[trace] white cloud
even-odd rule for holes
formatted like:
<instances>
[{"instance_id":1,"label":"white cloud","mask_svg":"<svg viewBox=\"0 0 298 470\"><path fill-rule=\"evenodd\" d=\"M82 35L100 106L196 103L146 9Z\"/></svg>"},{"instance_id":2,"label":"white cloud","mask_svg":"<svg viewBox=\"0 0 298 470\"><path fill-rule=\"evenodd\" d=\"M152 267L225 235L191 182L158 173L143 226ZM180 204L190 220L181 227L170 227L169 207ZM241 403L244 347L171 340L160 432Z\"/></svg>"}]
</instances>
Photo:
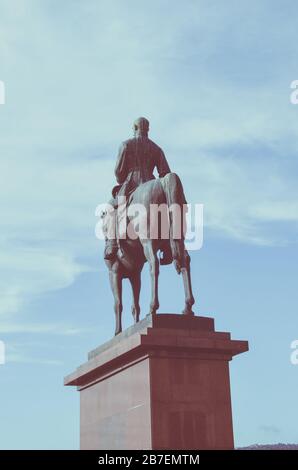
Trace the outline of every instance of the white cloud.
<instances>
[{"instance_id":1,"label":"white cloud","mask_svg":"<svg viewBox=\"0 0 298 470\"><path fill-rule=\"evenodd\" d=\"M280 168L268 172L268 166L272 166L272 159L258 160L254 157L243 159L232 156L222 156L205 153L199 153L185 159L182 166L177 171L184 175L187 182L186 193L188 200L193 203L198 202L204 203L204 226L218 233L243 242L266 245L278 245L283 244L291 239L297 242L297 233L294 229L290 234L288 225L284 227L284 230L274 231L268 222L292 222L298 223L298 190L295 184L290 181Z\"/></svg>"},{"instance_id":2,"label":"white cloud","mask_svg":"<svg viewBox=\"0 0 298 470\"><path fill-rule=\"evenodd\" d=\"M292 200L282 201L278 200L271 204L267 202L259 203L254 209L254 216L262 221L273 221L281 222L279 221L292 222L298 222L298 199ZM297 198L297 194L295 194L295 198Z\"/></svg>"},{"instance_id":3,"label":"white cloud","mask_svg":"<svg viewBox=\"0 0 298 470\"><path fill-rule=\"evenodd\" d=\"M52 359L46 359L38 358L23 354L19 352L14 352L10 353L7 353L6 357L5 359L7 364L10 363L32 364L45 365L50 365L55 366L64 364L63 363L63 361Z\"/></svg>"},{"instance_id":4,"label":"white cloud","mask_svg":"<svg viewBox=\"0 0 298 470\"><path fill-rule=\"evenodd\" d=\"M13 252L8 251L0 255L1 267L0 298L0 315L15 313L22 307L23 303L41 294L52 290L64 288L72 284L76 277L87 269L75 261L69 253L59 253L56 251L50 254L48 250L28 249L18 249L14 248Z\"/></svg>"},{"instance_id":5,"label":"white cloud","mask_svg":"<svg viewBox=\"0 0 298 470\"><path fill-rule=\"evenodd\" d=\"M74 328L69 326L57 324L50 324L44 323L36 324L24 323L26 324L11 322L12 323L2 322L0 325L0 334L12 334L16 333L29 334L53 334L67 336L74 336L83 333L89 330L85 328Z\"/></svg>"}]
</instances>

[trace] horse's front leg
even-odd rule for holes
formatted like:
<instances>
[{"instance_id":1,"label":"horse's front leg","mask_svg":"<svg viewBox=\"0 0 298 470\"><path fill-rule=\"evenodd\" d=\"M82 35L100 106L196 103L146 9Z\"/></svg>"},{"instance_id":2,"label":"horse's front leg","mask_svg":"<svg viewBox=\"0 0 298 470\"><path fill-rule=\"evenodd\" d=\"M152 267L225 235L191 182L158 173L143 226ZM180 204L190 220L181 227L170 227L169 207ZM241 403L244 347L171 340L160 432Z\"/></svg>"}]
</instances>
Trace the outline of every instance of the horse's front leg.
<instances>
[{"instance_id":1,"label":"horse's front leg","mask_svg":"<svg viewBox=\"0 0 298 470\"><path fill-rule=\"evenodd\" d=\"M188 315L194 315L194 312L192 310L192 306L193 306L195 302L192 291L191 277L190 270L190 257L187 251L185 251L183 267L182 266L181 271L183 279L185 295L185 307L182 313Z\"/></svg>"},{"instance_id":2,"label":"horse's front leg","mask_svg":"<svg viewBox=\"0 0 298 470\"><path fill-rule=\"evenodd\" d=\"M132 288L133 296L132 313L134 320L135 324L139 321L140 313L140 307L139 302L141 283L141 270L130 277L130 281Z\"/></svg>"},{"instance_id":3,"label":"horse's front leg","mask_svg":"<svg viewBox=\"0 0 298 470\"><path fill-rule=\"evenodd\" d=\"M151 283L151 298L150 309L149 314L156 314L159 307L158 292L158 287L159 265L159 261L157 255L157 251L153 245L152 240L147 240L143 245L144 250L144 254L148 262L150 267Z\"/></svg>"},{"instance_id":4,"label":"horse's front leg","mask_svg":"<svg viewBox=\"0 0 298 470\"><path fill-rule=\"evenodd\" d=\"M111 286L114 297L114 307L116 324L115 329L115 335L119 334L122 330L122 312L123 308L122 301L122 279L119 267L119 263L116 261L113 265L109 273L110 281Z\"/></svg>"}]
</instances>

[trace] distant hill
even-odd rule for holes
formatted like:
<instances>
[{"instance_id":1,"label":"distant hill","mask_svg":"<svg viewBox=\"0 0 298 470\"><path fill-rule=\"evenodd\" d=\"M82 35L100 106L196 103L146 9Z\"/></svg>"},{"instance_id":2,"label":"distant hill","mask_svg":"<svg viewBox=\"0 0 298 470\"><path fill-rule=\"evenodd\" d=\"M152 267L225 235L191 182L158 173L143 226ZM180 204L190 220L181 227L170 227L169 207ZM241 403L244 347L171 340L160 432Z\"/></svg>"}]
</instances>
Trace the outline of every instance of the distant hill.
<instances>
[{"instance_id":1,"label":"distant hill","mask_svg":"<svg viewBox=\"0 0 298 470\"><path fill-rule=\"evenodd\" d=\"M238 448L237 450L298 450L298 444L292 444L286 443L288 444L283 443L279 443L277 444L255 444L245 447Z\"/></svg>"}]
</instances>

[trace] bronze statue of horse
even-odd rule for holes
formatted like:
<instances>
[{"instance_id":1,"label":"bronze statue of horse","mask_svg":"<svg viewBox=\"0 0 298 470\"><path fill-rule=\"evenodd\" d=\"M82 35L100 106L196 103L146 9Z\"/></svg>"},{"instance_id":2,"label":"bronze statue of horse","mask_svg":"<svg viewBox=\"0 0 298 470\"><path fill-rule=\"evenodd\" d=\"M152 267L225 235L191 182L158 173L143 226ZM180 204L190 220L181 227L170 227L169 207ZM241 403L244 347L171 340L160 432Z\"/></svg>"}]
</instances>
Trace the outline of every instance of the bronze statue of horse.
<instances>
[{"instance_id":1,"label":"bronze statue of horse","mask_svg":"<svg viewBox=\"0 0 298 470\"><path fill-rule=\"evenodd\" d=\"M164 251L165 243L169 245L176 271L182 274L185 294L185 306L182 313L186 315L194 315L192 308L194 301L191 284L190 265L190 257L185 248L184 237L186 228L185 219L185 212L186 202L182 185L178 175L169 172L166 176L148 181L142 184L133 192L128 206L141 205L145 210L138 218L134 217L127 212L127 223L130 229L130 235L125 238L120 238L120 246L116 258L112 260L105 260L109 270L110 282L115 301L114 308L116 319L115 336L122 331L122 280L127 277L131 283L133 296L132 312L135 323L139 321L140 313L139 299L141 284L141 273L145 262L148 261L150 267L151 281L151 300L149 314L156 314L159 307L158 292L159 261L158 252ZM152 211L151 207L167 207L167 214L168 230L161 226L161 212ZM108 211L102 214L104 235L108 232L109 216ZM169 232L165 238L165 231ZM143 231L139 230L142 225ZM153 232L157 235L152 237ZM131 236L132 231L135 236Z\"/></svg>"}]
</instances>

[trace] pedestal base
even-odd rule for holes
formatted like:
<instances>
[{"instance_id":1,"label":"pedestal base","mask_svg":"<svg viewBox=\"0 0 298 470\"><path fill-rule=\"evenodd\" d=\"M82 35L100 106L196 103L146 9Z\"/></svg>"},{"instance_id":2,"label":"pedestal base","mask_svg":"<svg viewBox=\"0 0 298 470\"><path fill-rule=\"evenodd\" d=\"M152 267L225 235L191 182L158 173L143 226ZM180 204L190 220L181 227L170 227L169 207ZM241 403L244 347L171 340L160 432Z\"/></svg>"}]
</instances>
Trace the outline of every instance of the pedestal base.
<instances>
[{"instance_id":1,"label":"pedestal base","mask_svg":"<svg viewBox=\"0 0 298 470\"><path fill-rule=\"evenodd\" d=\"M88 357L88 362L81 366L72 374L65 378L65 385L76 385L80 393L81 433L81 449L233 449L233 435L229 372L229 362L233 356L248 350L248 342L231 340L229 333L215 332L213 318L166 314L157 314L146 318L90 353Z\"/></svg>"}]
</instances>

